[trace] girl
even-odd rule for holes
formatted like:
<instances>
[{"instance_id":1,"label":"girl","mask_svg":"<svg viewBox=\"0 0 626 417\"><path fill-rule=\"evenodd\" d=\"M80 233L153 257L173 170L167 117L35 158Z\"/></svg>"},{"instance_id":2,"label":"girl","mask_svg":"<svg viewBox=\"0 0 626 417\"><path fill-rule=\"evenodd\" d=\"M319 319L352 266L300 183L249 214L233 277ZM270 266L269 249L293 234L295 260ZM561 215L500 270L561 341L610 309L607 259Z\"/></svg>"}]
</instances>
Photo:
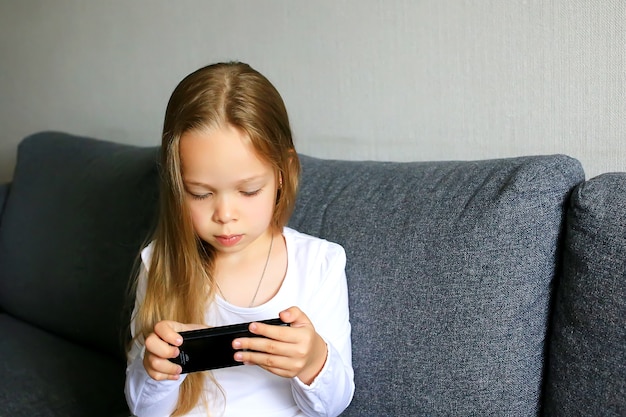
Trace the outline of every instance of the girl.
<instances>
[{"instance_id":1,"label":"girl","mask_svg":"<svg viewBox=\"0 0 626 417\"><path fill-rule=\"evenodd\" d=\"M160 217L152 241L141 253L142 265L137 282L136 301L131 323L133 342L129 351L125 393L131 410L137 416L337 416L349 405L354 391L344 249L338 245L297 232L285 226L295 205L300 166L292 140L287 113L279 93L265 77L244 63L221 63L199 69L182 80L172 94L165 115L161 153ZM250 332L265 337L239 338L232 341L235 360L246 365L182 375L180 366L168 360L178 356L182 339L179 332L209 326L218 326L251 321ZM290 327L268 325L254 322L278 316Z\"/></svg>"}]
</instances>

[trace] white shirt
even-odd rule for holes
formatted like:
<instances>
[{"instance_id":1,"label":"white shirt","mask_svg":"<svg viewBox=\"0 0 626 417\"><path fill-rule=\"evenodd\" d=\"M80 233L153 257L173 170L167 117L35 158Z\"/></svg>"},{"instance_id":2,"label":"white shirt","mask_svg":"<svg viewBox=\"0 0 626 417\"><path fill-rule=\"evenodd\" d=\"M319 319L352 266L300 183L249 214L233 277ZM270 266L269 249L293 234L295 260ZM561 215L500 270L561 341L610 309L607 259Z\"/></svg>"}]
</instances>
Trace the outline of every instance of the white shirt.
<instances>
[{"instance_id":1,"label":"white shirt","mask_svg":"<svg viewBox=\"0 0 626 417\"><path fill-rule=\"evenodd\" d=\"M283 417L306 416L337 416L349 405L354 392L347 285L345 274L345 252L340 245L284 228L283 233L286 242L288 261L286 276L277 294L265 304L251 308L244 308L233 305L218 296L207 312L205 319L208 326L217 326L276 318L279 312L296 305L309 317L317 332L327 343L328 355L325 365L311 385L304 384L297 378L285 378L274 375L257 366L246 365L214 370L213 374L225 394L225 398L208 378L204 389L210 404L211 416L254 416ZM174 410L178 396L178 389L185 376L176 381L155 381L147 373L143 365L143 346L137 341L129 353L125 392L130 409L135 415L152 417L167 416ZM146 270L151 256L152 244L142 251L143 270L139 278L135 311L144 298L147 278ZM207 416L206 410L201 402L187 416ZM133 319L130 326L135 336L135 324Z\"/></svg>"}]
</instances>

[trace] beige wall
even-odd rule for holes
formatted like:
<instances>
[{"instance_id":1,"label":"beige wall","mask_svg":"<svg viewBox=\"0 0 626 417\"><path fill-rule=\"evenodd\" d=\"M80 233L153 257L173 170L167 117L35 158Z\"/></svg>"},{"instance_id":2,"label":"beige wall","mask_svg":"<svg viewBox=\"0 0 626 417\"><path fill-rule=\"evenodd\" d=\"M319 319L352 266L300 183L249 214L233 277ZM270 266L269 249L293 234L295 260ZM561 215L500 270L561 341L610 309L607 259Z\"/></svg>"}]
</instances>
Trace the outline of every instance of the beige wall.
<instances>
[{"instance_id":1,"label":"beige wall","mask_svg":"<svg viewBox=\"0 0 626 417\"><path fill-rule=\"evenodd\" d=\"M581 160L589 177L608 171L626 171L626 2L619 0L424 0L278 1L140 0L124 1L54 0L0 0L0 181L11 179L18 141L26 135L47 128L143 145L157 145L167 98L177 82L190 71L213 61L236 59L248 62L269 77L282 93L289 109L299 151L310 155L354 159L403 160L480 159L531 154L566 153Z\"/></svg>"}]
</instances>

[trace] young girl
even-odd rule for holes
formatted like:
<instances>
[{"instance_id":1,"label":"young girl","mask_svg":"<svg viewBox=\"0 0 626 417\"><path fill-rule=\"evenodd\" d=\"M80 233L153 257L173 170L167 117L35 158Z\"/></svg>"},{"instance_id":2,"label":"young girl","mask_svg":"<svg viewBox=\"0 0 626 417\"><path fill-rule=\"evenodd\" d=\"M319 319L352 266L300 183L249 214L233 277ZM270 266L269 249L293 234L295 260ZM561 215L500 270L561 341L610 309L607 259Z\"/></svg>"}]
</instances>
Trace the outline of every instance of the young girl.
<instances>
[{"instance_id":1,"label":"young girl","mask_svg":"<svg viewBox=\"0 0 626 417\"><path fill-rule=\"evenodd\" d=\"M131 410L136 416L337 416L349 405L354 391L344 250L338 245L285 227L296 202L300 165L292 140L286 109L277 90L265 77L244 63L223 63L201 68L183 79L171 96L165 115L161 156L160 219L151 243L141 252L142 267L137 280L136 302L131 323L133 342L129 352L125 393ZM180 366L168 360L178 356L182 331L251 321L250 332L264 337L233 339L234 359L244 365L183 375ZM270 326L257 321L278 317L290 326Z\"/></svg>"}]
</instances>

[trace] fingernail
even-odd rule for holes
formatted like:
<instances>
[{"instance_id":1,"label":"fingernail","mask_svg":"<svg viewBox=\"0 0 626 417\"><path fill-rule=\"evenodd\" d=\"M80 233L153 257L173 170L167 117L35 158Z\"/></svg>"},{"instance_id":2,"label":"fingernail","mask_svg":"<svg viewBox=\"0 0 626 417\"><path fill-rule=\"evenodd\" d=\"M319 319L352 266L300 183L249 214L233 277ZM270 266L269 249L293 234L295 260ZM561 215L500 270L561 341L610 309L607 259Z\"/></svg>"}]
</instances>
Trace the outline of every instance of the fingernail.
<instances>
[{"instance_id":1,"label":"fingernail","mask_svg":"<svg viewBox=\"0 0 626 417\"><path fill-rule=\"evenodd\" d=\"M257 330L257 326L256 323L252 323L250 326L250 330L252 331L256 331Z\"/></svg>"},{"instance_id":2,"label":"fingernail","mask_svg":"<svg viewBox=\"0 0 626 417\"><path fill-rule=\"evenodd\" d=\"M236 350L237 349L241 348L241 342L237 340L233 342L233 346Z\"/></svg>"},{"instance_id":3,"label":"fingernail","mask_svg":"<svg viewBox=\"0 0 626 417\"><path fill-rule=\"evenodd\" d=\"M243 359L243 354L238 352L237 354L236 352L234 357L236 361L242 361Z\"/></svg>"}]
</instances>

